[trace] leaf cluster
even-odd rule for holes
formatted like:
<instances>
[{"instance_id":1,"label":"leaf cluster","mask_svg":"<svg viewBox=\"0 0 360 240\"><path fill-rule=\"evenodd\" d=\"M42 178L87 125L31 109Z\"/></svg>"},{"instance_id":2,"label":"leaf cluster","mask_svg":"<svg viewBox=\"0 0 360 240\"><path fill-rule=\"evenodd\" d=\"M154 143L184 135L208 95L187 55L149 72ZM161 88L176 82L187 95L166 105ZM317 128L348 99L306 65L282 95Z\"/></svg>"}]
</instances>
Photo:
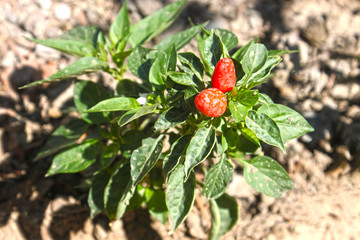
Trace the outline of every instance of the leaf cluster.
<instances>
[{"instance_id":1,"label":"leaf cluster","mask_svg":"<svg viewBox=\"0 0 360 240\"><path fill-rule=\"evenodd\" d=\"M46 175L65 173L75 173L86 170L87 176L92 182L88 197L92 217L104 211L111 220L121 219L125 211L145 205L153 216L164 223L170 215L172 233L185 220L194 203L195 189L199 188L210 203L210 209L213 216L209 239L217 239L231 229L238 217L236 200L225 193L235 171L234 160L243 166L245 179L250 186L262 193L272 197L279 197L285 191L292 189L293 183L285 170L274 160L262 154L262 144L267 144L280 148L284 153L286 140L293 139L313 130L306 120L297 112L285 106L273 103L269 96L259 92L255 87L267 81L273 68L279 64L282 55L292 52L284 50L269 50L255 39L239 49L236 35L225 29L206 30L203 25L197 25L172 35L148 49L143 44L157 36L171 24L185 7L187 1L181 0L169 5L131 26L129 19L126 0L111 26L108 37L101 29L91 26L77 27L54 39L29 39L35 42L80 57L76 61L48 78L23 86L28 87L47 82L75 79L74 93L74 104L80 116L55 130L35 159L39 159L56 154ZM211 76L218 61L225 57L231 57L235 65L237 83L233 90L227 93L228 109L222 117L212 118L200 114L194 106L194 98L198 93L211 85ZM103 71L112 74L117 84L116 89L109 91L96 82L76 79L80 75L96 71ZM198 53L178 51L195 38L198 45ZM136 79L124 79L122 76L127 67ZM196 175L205 175L202 181Z\"/></svg>"}]
</instances>

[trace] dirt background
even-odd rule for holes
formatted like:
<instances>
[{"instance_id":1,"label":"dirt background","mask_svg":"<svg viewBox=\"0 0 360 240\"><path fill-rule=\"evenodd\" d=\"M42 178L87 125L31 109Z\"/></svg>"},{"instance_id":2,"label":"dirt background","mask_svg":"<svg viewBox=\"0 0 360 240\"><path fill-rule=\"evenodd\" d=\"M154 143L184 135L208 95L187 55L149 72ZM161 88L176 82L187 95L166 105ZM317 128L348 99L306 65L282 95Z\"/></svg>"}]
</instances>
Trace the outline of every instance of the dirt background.
<instances>
[{"instance_id":1,"label":"dirt background","mask_svg":"<svg viewBox=\"0 0 360 240\"><path fill-rule=\"evenodd\" d=\"M195 23L210 20L210 26L228 29L237 34L240 46L257 36L270 49L297 49L300 53L285 56L271 80L260 88L267 93L278 103L282 103L302 113L316 130L312 133L287 143L287 155L272 148L265 148L266 152L276 159L287 169L295 183L295 188L278 199L269 198L252 190L245 182L239 165L227 192L236 197L239 205L240 218L236 226L222 239L359 239L360 233L360 76L360 0L189 0L188 6L171 28L151 44L172 33L188 27L187 17L191 17ZM93 24L108 30L123 1L99 0L64 0L2 0L0 5L0 239L196 239L206 239L210 224L207 202L200 195L196 199L196 204L188 218L171 237L167 233L169 228L156 221L143 209L127 212L121 221L110 223L103 214L91 220L86 204L87 190L81 187L81 174L61 175L45 178L44 174L49 166L51 158L36 162L31 161L54 129L67 120L72 108L72 85L71 81L18 90L19 86L47 77L75 59L56 51L30 42L23 37L51 38L74 26ZM130 0L128 4L131 19L133 23L173 1L165 0ZM111 87L114 83L109 75L96 74L91 77ZM192 43L186 50L194 49L196 45Z\"/></svg>"}]
</instances>

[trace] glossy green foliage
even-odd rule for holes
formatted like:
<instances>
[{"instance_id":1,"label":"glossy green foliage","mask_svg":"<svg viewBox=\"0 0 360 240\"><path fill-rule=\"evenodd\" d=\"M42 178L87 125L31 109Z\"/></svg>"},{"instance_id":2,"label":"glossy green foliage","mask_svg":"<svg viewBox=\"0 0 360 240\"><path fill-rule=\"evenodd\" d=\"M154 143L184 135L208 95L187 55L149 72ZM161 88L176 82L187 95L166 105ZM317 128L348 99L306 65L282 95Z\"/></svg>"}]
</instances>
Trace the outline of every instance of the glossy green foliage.
<instances>
[{"instance_id":1,"label":"glossy green foliage","mask_svg":"<svg viewBox=\"0 0 360 240\"><path fill-rule=\"evenodd\" d=\"M171 25L185 7L187 0L178 0L131 26L127 6L129 1L125 1L110 27L108 36L96 27L77 27L54 39L32 39L32 41L80 57L71 64L48 78L31 83L27 87L43 83L70 79L74 80L74 102L72 120L57 128L36 156L36 160L55 155L46 176L63 173L77 174L83 170L86 181L91 182L88 198L91 218L104 211L111 221L120 219L127 210L146 207L151 215L163 223L170 219L170 233L174 232L185 220L194 205L195 192L202 193L209 201L212 218L209 239L218 239L234 226L239 216L236 200L225 193L233 175L243 173L246 181L252 188L270 197L278 197L293 187L293 183L285 169L274 160L263 155L262 146L268 144L285 151L286 142L314 130L301 114L285 106L274 103L270 97L254 88L268 80L274 67L280 63L282 55L295 52L290 50L269 50L256 39L237 49L238 39L235 34L225 29L205 30L203 25L195 25L166 37L151 47L144 45ZM228 108L221 116L214 118L203 115L195 108L194 100L197 94L210 87L212 74L218 61L230 56L235 66L236 83L231 91L225 93ZM81 75L102 70L113 78L114 82L75 79ZM196 37L199 52L185 52L181 49ZM123 77L127 67L133 76ZM217 99L206 99L210 102Z\"/></svg>"}]
</instances>

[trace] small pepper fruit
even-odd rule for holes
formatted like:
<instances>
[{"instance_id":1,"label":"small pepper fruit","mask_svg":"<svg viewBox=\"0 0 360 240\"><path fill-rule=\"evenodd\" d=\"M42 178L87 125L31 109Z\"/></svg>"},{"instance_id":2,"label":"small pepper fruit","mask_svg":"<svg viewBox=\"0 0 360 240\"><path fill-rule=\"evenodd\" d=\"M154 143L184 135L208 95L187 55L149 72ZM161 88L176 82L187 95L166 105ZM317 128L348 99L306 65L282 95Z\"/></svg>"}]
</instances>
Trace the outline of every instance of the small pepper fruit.
<instances>
[{"instance_id":1,"label":"small pepper fruit","mask_svg":"<svg viewBox=\"0 0 360 240\"><path fill-rule=\"evenodd\" d=\"M235 85L236 81L236 76L234 64L231 58L223 58L219 60L219 61L216 65L212 77L211 82L213 87L218 89L225 93L231 91Z\"/></svg>"},{"instance_id":2,"label":"small pepper fruit","mask_svg":"<svg viewBox=\"0 0 360 240\"><path fill-rule=\"evenodd\" d=\"M222 115L226 111L227 107L227 100L225 95L223 92L216 88L208 88L199 93L195 98L195 105L199 112L207 116L212 117L218 117Z\"/></svg>"}]
</instances>

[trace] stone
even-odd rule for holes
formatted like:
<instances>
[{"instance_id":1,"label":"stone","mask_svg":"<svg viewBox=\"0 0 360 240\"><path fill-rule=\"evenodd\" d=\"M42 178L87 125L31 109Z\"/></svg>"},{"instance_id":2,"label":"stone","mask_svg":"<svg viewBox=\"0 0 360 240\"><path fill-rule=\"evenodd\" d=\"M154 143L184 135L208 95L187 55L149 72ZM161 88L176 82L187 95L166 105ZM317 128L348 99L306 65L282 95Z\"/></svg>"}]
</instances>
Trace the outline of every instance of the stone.
<instances>
[{"instance_id":1,"label":"stone","mask_svg":"<svg viewBox=\"0 0 360 240\"><path fill-rule=\"evenodd\" d=\"M360 106L356 105L353 105L349 107L346 114L347 116L348 117L353 119L353 121L360 121Z\"/></svg>"},{"instance_id":2,"label":"stone","mask_svg":"<svg viewBox=\"0 0 360 240\"><path fill-rule=\"evenodd\" d=\"M349 95L351 90L349 85L347 84L336 84L331 91L331 96L335 98L336 99L347 99L347 98Z\"/></svg>"},{"instance_id":3,"label":"stone","mask_svg":"<svg viewBox=\"0 0 360 240\"><path fill-rule=\"evenodd\" d=\"M357 83L354 82L350 84L350 91L348 99L354 101L359 100L360 98L360 85Z\"/></svg>"},{"instance_id":4,"label":"stone","mask_svg":"<svg viewBox=\"0 0 360 240\"><path fill-rule=\"evenodd\" d=\"M321 73L321 74L319 78L318 78L314 87L315 87L314 92L315 90L315 94L320 95L326 87L328 85L329 81L329 77L326 73L322 72Z\"/></svg>"},{"instance_id":5,"label":"stone","mask_svg":"<svg viewBox=\"0 0 360 240\"><path fill-rule=\"evenodd\" d=\"M326 28L326 23L324 18L322 17L314 17L309 20L309 21L307 26L303 29L302 30L301 35L314 47L319 48L323 46L328 38L328 32Z\"/></svg>"},{"instance_id":6,"label":"stone","mask_svg":"<svg viewBox=\"0 0 360 240\"><path fill-rule=\"evenodd\" d=\"M1 64L2 67L10 67L14 65L16 61L16 56L14 52L12 51L8 51L2 59Z\"/></svg>"},{"instance_id":7,"label":"stone","mask_svg":"<svg viewBox=\"0 0 360 240\"><path fill-rule=\"evenodd\" d=\"M71 9L69 5L64 3L60 3L54 6L54 14L57 19L61 21L65 21L70 19L71 15L72 14Z\"/></svg>"}]
</instances>

